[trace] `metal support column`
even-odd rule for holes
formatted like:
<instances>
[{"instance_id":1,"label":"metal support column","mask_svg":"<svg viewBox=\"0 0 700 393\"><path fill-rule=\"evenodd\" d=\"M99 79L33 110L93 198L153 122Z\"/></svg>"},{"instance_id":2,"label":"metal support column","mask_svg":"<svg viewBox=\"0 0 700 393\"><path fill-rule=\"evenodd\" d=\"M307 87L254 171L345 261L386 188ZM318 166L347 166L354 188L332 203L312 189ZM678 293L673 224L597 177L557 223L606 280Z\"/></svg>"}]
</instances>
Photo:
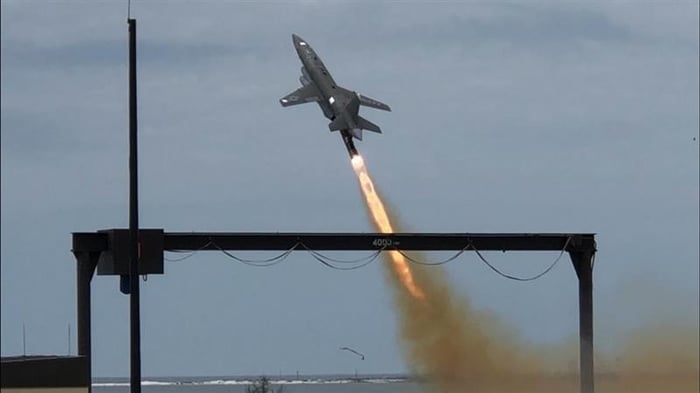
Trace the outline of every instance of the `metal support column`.
<instances>
[{"instance_id":1,"label":"metal support column","mask_svg":"<svg viewBox=\"0 0 700 393\"><path fill-rule=\"evenodd\" d=\"M140 324L140 303L138 267L138 232L139 228L138 219L138 201L137 158L138 154L137 143L137 100L136 89L137 85L136 64L136 19L128 19L129 33L129 141L130 148L129 155L129 177L130 181L129 216L129 252L130 258L129 281L130 311L130 356L131 360L130 375L131 393L141 393Z\"/></svg>"},{"instance_id":2,"label":"metal support column","mask_svg":"<svg viewBox=\"0 0 700 393\"><path fill-rule=\"evenodd\" d=\"M580 393L594 393L594 353L593 330L593 263L594 251L570 251L570 255L579 281L579 327L580 349Z\"/></svg>"},{"instance_id":3,"label":"metal support column","mask_svg":"<svg viewBox=\"0 0 700 393\"><path fill-rule=\"evenodd\" d=\"M86 356L88 368L87 372L90 383L88 386L88 393L91 393L91 365L91 283L99 258L101 252L74 252L77 262L77 316L78 356Z\"/></svg>"}]
</instances>

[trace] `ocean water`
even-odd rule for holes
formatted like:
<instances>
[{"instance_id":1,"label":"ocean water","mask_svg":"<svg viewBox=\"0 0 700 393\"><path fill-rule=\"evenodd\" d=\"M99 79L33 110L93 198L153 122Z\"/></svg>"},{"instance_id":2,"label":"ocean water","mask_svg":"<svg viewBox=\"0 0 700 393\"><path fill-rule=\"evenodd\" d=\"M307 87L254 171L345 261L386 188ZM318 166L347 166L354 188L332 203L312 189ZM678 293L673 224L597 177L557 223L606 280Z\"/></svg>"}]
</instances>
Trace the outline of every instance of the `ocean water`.
<instances>
[{"instance_id":1,"label":"ocean water","mask_svg":"<svg viewBox=\"0 0 700 393\"><path fill-rule=\"evenodd\" d=\"M424 393L432 391L428 386L414 380L398 376L361 376L357 378L346 376L322 376L318 377L270 377L274 393L281 387L283 393L404 393ZM648 376L639 375L633 378L623 378L607 375L599 375L596 380L596 391L600 393L700 393L700 383L697 372L691 375L673 375L664 377L652 375ZM250 384L258 378L252 377L197 377L191 378L172 377L168 378L144 378L142 385L142 393L245 393ZM578 377L574 376L560 377L550 377L536 378L537 382L522 380L523 384L505 384L500 388L493 386L489 389L482 391L464 389L471 393L579 393ZM104 379L93 380L93 393L129 393L130 389L128 378Z\"/></svg>"},{"instance_id":2,"label":"ocean water","mask_svg":"<svg viewBox=\"0 0 700 393\"><path fill-rule=\"evenodd\" d=\"M362 376L358 378L345 376L321 376L317 377L269 377L274 392L281 387L283 393L297 393L301 392L316 393L415 393L422 392L419 383L400 376ZM248 386L258 378L252 377L193 377L189 378L177 377L167 377L163 378L144 378L142 382L142 393L245 393ZM130 391L128 378L100 378L93 381L93 393L126 393Z\"/></svg>"}]
</instances>

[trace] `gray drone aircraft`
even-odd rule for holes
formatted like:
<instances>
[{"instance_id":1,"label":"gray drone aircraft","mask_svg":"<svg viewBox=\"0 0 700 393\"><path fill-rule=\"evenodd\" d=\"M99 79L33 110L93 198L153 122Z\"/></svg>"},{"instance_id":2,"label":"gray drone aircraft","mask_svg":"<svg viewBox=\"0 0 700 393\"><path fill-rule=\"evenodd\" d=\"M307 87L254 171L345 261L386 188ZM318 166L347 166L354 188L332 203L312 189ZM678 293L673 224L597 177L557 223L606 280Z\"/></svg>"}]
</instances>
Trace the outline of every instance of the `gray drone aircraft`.
<instances>
[{"instance_id":1,"label":"gray drone aircraft","mask_svg":"<svg viewBox=\"0 0 700 393\"><path fill-rule=\"evenodd\" d=\"M326 117L331 120L328 127L332 131L340 131L342 138L351 157L359 154L354 146L353 137L362 141L362 129L381 133L380 127L358 115L360 105L387 111L391 111L389 106L381 102L338 86L318 56L308 43L294 33L292 36L294 46L302 63L300 81L303 86L279 100L283 107L312 102L317 102Z\"/></svg>"}]
</instances>

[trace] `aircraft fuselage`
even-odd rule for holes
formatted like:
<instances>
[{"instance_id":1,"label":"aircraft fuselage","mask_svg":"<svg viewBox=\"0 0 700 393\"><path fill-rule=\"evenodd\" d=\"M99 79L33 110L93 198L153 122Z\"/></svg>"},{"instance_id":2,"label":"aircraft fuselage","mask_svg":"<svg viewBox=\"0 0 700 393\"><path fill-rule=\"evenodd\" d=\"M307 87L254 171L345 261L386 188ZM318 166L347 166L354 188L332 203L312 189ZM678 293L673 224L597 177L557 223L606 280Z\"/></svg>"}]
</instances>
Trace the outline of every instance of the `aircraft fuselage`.
<instances>
[{"instance_id":1,"label":"aircraft fuselage","mask_svg":"<svg viewBox=\"0 0 700 393\"><path fill-rule=\"evenodd\" d=\"M328 127L332 131L340 131L350 156L356 155L357 151L354 145L353 138L362 140L362 129L380 133L380 127L359 115L359 106L363 105L382 110L390 111L389 106L383 103L338 86L322 61L310 45L296 34L292 35L294 46L302 64L300 80L302 87L279 100L283 107L316 101L325 115L331 122Z\"/></svg>"}]
</instances>

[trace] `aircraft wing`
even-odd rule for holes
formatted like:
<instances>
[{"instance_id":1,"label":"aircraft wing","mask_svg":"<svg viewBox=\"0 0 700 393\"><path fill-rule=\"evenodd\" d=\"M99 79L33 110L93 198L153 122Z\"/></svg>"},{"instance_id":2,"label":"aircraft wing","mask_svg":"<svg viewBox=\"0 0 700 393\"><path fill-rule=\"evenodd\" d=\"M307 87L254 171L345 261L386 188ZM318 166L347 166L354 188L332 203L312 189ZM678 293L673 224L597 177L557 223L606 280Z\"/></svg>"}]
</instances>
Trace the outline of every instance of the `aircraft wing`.
<instances>
[{"instance_id":1,"label":"aircraft wing","mask_svg":"<svg viewBox=\"0 0 700 393\"><path fill-rule=\"evenodd\" d=\"M322 98L318 90L313 83L307 85L303 86L293 92L282 98L280 100L281 105L284 107L306 103L319 101Z\"/></svg>"},{"instance_id":2,"label":"aircraft wing","mask_svg":"<svg viewBox=\"0 0 700 393\"><path fill-rule=\"evenodd\" d=\"M360 105L371 107L377 109L388 111L391 111L390 107L387 105L379 101L360 94L358 94L360 102Z\"/></svg>"}]
</instances>

